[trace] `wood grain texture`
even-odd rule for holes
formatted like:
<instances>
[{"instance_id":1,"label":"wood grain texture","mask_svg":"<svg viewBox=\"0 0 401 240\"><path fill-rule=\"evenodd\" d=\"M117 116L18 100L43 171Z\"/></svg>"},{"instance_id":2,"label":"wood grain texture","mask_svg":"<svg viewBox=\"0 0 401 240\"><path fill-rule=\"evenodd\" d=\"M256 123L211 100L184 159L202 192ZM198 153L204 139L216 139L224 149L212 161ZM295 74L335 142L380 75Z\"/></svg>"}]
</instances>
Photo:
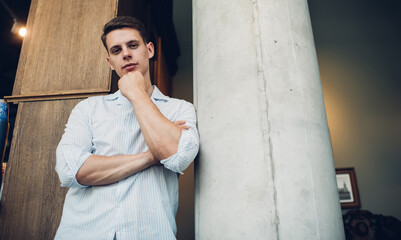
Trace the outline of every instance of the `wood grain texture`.
<instances>
[{"instance_id":1,"label":"wood grain texture","mask_svg":"<svg viewBox=\"0 0 401 240\"><path fill-rule=\"evenodd\" d=\"M31 6L27 24L28 32L23 44L13 91L13 95L26 95L44 93L51 93L69 90L82 90L87 89L110 90L110 70L105 60L106 52L100 40L103 26L107 21L116 16L117 6L117 0L33 0Z\"/></svg>"},{"instance_id":2,"label":"wood grain texture","mask_svg":"<svg viewBox=\"0 0 401 240\"><path fill-rule=\"evenodd\" d=\"M21 97L25 100L34 101L20 103L18 110L10 153L10 157L5 174L3 194L1 201L0 218L0 239L53 239L60 221L66 189L61 187L55 169L56 158L55 151L72 108L78 103L80 99L44 101L42 100L65 98L65 96L82 97L82 94L103 94L110 90L110 78L111 72L105 59L106 53L100 39L103 25L117 14L117 0L32 0L27 25L28 33L23 43L12 97L10 99Z\"/></svg>"},{"instance_id":3,"label":"wood grain texture","mask_svg":"<svg viewBox=\"0 0 401 240\"><path fill-rule=\"evenodd\" d=\"M4 192L1 200L0 221L1 226L0 239L53 239L61 218L63 204L67 188L61 188L55 168L56 160L56 147L62 135L71 110L81 100L67 100L25 103L20 103L15 126L9 161L6 170L4 182Z\"/></svg>"},{"instance_id":4,"label":"wood grain texture","mask_svg":"<svg viewBox=\"0 0 401 240\"><path fill-rule=\"evenodd\" d=\"M117 5L133 15L141 16L144 20L149 32L157 32L154 22L165 21L157 15L150 17L151 3L158 5L161 1L136 0L135 4L128 0L98 0L32 0L27 24L28 33L24 40L21 53L13 93L9 100L26 101L19 104L9 159L5 175L3 195L1 200L0 217L0 239L53 239L60 221L66 189L61 188L57 175L54 169L56 161L55 152L71 110L78 103L79 99L66 100L69 97L79 98L84 95L103 94L110 90L111 71L105 59L106 53L100 39L103 25L117 14ZM154 69L153 76L164 93L168 94L171 89L171 80L168 61L176 59L166 57L162 49L152 64ZM162 48L163 37L158 39L159 34L155 33L158 48ZM166 32L175 32L166 28Z\"/></svg>"}]
</instances>

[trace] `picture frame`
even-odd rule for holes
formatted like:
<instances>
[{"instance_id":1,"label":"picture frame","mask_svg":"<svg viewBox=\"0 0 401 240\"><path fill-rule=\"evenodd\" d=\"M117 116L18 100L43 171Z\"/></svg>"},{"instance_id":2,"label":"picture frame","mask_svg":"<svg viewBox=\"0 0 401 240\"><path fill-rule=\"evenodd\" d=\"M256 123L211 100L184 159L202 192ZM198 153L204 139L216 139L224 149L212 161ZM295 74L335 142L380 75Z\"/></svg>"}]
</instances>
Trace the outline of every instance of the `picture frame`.
<instances>
[{"instance_id":1,"label":"picture frame","mask_svg":"<svg viewBox=\"0 0 401 240\"><path fill-rule=\"evenodd\" d=\"M339 194L341 207L342 209L347 208L360 208L361 206L357 184L355 170L352 166L351 168L336 168L336 175L337 183Z\"/></svg>"}]
</instances>

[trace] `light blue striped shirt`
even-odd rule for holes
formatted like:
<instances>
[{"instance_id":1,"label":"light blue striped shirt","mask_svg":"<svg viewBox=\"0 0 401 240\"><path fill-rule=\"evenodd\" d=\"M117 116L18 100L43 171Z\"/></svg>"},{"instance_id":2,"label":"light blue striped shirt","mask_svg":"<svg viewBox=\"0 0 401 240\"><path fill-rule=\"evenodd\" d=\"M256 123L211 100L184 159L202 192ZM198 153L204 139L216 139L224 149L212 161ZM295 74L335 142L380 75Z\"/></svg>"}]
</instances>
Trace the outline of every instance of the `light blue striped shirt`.
<instances>
[{"instance_id":1,"label":"light blue striped shirt","mask_svg":"<svg viewBox=\"0 0 401 240\"><path fill-rule=\"evenodd\" d=\"M62 218L55 239L73 240L78 239L86 240L113 239L114 235L118 240L149 239L175 239L176 231L175 217L178 205L178 176L193 160L198 152L199 144L199 138L196 127L196 118L194 106L186 101L166 97L155 86L151 99L165 117L172 121L185 120L190 129L182 132L177 153L167 159L161 161L162 166L153 166L116 183L103 186L84 186L78 183L75 177L79 169L87 158L93 154L108 156L131 154L137 154L148 150L132 105L119 91L113 94L105 96L92 97L80 102L72 111L57 150L57 160L56 169L61 182L61 187L70 187L65 200Z\"/></svg>"}]
</instances>

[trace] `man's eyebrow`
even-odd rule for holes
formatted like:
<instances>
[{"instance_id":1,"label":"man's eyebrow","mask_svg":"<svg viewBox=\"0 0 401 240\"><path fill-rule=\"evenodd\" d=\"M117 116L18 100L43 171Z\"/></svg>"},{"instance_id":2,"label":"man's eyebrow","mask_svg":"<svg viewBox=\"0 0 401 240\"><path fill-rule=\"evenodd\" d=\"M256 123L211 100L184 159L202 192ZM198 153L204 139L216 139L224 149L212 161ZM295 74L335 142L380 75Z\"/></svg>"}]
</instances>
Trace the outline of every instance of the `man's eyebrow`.
<instances>
[{"instance_id":1,"label":"man's eyebrow","mask_svg":"<svg viewBox=\"0 0 401 240\"><path fill-rule=\"evenodd\" d=\"M131 40L125 43L127 45L135 43L135 44L139 44L140 42L139 40L133 39L135 40ZM109 50L110 51L117 48L121 48L121 45L118 44L118 45L111 46Z\"/></svg>"},{"instance_id":2,"label":"man's eyebrow","mask_svg":"<svg viewBox=\"0 0 401 240\"><path fill-rule=\"evenodd\" d=\"M127 44L137 43L137 44L141 42L138 40L132 40L130 41L129 41L125 44L129 45Z\"/></svg>"}]
</instances>

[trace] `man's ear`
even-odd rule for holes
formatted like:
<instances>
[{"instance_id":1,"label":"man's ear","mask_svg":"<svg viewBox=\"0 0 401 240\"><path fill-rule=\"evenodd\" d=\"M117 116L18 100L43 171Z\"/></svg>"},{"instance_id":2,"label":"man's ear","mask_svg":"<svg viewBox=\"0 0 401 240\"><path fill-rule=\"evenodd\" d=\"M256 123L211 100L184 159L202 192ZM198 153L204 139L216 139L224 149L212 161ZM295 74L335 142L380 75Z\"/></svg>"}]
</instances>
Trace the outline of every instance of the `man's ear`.
<instances>
[{"instance_id":1,"label":"man's ear","mask_svg":"<svg viewBox=\"0 0 401 240\"><path fill-rule=\"evenodd\" d=\"M111 70L115 70L110 61L110 59L108 55L106 58L108 62L111 69Z\"/></svg>"},{"instance_id":2,"label":"man's ear","mask_svg":"<svg viewBox=\"0 0 401 240\"><path fill-rule=\"evenodd\" d=\"M147 43L147 46L149 58L150 60L154 55L154 46L152 42L148 42L150 43Z\"/></svg>"}]
</instances>

